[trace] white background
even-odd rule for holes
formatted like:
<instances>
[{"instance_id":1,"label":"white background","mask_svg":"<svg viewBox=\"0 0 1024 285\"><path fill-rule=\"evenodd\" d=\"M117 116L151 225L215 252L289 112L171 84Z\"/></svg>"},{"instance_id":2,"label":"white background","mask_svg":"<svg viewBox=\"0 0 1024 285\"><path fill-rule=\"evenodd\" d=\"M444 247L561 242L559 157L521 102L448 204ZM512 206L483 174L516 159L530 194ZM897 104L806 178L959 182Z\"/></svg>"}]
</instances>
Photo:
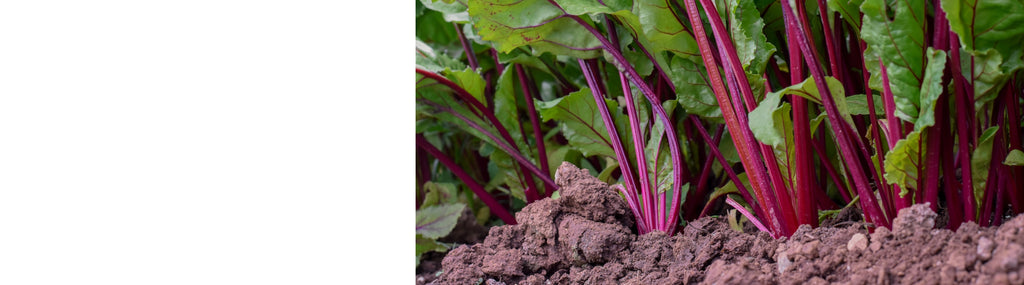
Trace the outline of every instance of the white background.
<instances>
[{"instance_id":1,"label":"white background","mask_svg":"<svg viewBox=\"0 0 1024 285\"><path fill-rule=\"evenodd\" d=\"M414 89L413 84L414 3L370 1L177 1L4 1L0 6L0 284L408 284L413 282Z\"/></svg>"}]
</instances>

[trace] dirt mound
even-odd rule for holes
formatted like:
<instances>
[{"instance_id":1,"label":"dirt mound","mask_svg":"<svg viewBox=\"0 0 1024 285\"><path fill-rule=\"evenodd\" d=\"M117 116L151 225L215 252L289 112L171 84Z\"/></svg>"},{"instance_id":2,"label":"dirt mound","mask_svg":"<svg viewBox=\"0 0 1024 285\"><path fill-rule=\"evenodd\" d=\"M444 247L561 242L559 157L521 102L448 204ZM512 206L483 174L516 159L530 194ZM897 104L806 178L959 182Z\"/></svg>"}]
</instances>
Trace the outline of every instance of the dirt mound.
<instances>
[{"instance_id":1,"label":"dirt mound","mask_svg":"<svg viewBox=\"0 0 1024 285\"><path fill-rule=\"evenodd\" d=\"M881 228L870 234L860 223L843 223L846 227L800 228L791 238L773 239L766 233L754 232L741 233L732 230L722 218L703 218L690 223L677 235L671 238L659 232L638 236L633 231L633 218L625 202L607 185L572 165L565 162L558 170L555 181L561 188L561 198L537 201L517 213L518 225L493 227L483 243L461 246L449 252L442 262L443 272L432 284L785 284L965 284L1024 284L1024 216L1019 216L998 228L981 228L972 223L965 224L956 232L933 228L937 216L924 205L917 205L900 212L891 231Z\"/></svg>"}]
</instances>

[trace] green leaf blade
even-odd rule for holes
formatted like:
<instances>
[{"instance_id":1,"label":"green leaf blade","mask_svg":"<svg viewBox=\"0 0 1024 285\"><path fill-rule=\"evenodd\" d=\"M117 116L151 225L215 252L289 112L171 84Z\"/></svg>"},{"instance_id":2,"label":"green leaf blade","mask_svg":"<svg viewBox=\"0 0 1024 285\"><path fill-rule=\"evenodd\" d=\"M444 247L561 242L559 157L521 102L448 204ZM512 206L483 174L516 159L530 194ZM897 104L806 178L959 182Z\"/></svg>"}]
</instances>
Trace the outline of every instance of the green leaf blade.
<instances>
[{"instance_id":1,"label":"green leaf blade","mask_svg":"<svg viewBox=\"0 0 1024 285\"><path fill-rule=\"evenodd\" d=\"M440 238L449 234L455 226L459 217L465 208L465 204L457 203L458 204L437 205L417 210L416 215L416 233L424 237L434 239Z\"/></svg>"},{"instance_id":2,"label":"green leaf blade","mask_svg":"<svg viewBox=\"0 0 1024 285\"><path fill-rule=\"evenodd\" d=\"M586 156L599 155L609 157L615 157L610 138L607 133L607 129L589 88L584 88L561 98L545 102L537 102L537 108L543 121L557 120L564 135L571 145ZM605 99L610 110L617 110L617 102Z\"/></svg>"}]
</instances>

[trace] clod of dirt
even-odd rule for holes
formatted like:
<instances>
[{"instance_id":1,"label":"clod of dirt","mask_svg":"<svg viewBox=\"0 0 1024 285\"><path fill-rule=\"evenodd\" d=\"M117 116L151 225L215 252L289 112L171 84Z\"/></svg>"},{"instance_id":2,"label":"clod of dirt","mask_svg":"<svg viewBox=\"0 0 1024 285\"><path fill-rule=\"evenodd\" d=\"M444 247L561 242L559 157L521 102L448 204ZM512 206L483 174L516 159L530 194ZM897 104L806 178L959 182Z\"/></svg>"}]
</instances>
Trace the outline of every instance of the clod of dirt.
<instances>
[{"instance_id":1,"label":"clod of dirt","mask_svg":"<svg viewBox=\"0 0 1024 285\"><path fill-rule=\"evenodd\" d=\"M931 231L930 230L934 227L937 214L930 209L928 203L923 204L919 204L906 208L900 210L897 216L893 221L893 232L898 235L903 236L909 236L915 233Z\"/></svg>"},{"instance_id":2,"label":"clod of dirt","mask_svg":"<svg viewBox=\"0 0 1024 285\"><path fill-rule=\"evenodd\" d=\"M861 233L857 233L852 236L850 240L847 244L847 250L857 252L865 250L867 248L868 242L867 237Z\"/></svg>"},{"instance_id":3,"label":"clod of dirt","mask_svg":"<svg viewBox=\"0 0 1024 285\"><path fill-rule=\"evenodd\" d=\"M982 261L988 261L992 256L992 251L995 246L994 242L990 239L986 237L981 237L978 242L977 253L979 257Z\"/></svg>"},{"instance_id":4,"label":"clod of dirt","mask_svg":"<svg viewBox=\"0 0 1024 285\"><path fill-rule=\"evenodd\" d=\"M943 229L934 229L936 216L927 205L915 205L900 212L894 221L894 231L878 227L869 236L861 221L840 221L845 227L800 228L792 236L777 240L762 232L735 232L722 217L706 217L691 222L674 237L658 232L638 236L633 233L633 217L625 203L614 190L571 164L563 163L555 176L563 197L556 200L546 199L532 203L516 214L519 224L494 227L482 243L461 246L449 252L442 262L442 274L430 284L840 284L1024 284L1024 214L1012 219L998 228L982 228L971 222L965 223L955 232Z\"/></svg>"}]
</instances>

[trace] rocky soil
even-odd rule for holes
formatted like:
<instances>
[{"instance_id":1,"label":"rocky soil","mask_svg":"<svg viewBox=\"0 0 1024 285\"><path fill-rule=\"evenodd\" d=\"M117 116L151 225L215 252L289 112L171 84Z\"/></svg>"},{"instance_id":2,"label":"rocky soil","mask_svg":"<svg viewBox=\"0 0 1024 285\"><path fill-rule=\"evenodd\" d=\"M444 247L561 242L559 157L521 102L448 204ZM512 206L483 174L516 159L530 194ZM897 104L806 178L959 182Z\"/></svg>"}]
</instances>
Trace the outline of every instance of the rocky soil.
<instances>
[{"instance_id":1,"label":"rocky soil","mask_svg":"<svg viewBox=\"0 0 1024 285\"><path fill-rule=\"evenodd\" d=\"M445 284L1024 284L1024 215L1011 219L998 228L984 228L972 223L963 224L957 232L934 228L937 216L926 205L916 205L900 212L891 231L882 227L871 233L862 224L854 222L825 223L819 228L802 227L790 238L774 239L765 233L748 230L740 232L731 229L724 218L707 217L691 222L677 235L670 237L658 232L638 236L634 232L634 220L624 201L607 185L567 162L558 169L556 177L561 193L560 199L546 199L532 203L515 215L520 224L492 227L483 242L460 246L450 251L442 260L440 273L418 275L418 283Z\"/></svg>"}]
</instances>

